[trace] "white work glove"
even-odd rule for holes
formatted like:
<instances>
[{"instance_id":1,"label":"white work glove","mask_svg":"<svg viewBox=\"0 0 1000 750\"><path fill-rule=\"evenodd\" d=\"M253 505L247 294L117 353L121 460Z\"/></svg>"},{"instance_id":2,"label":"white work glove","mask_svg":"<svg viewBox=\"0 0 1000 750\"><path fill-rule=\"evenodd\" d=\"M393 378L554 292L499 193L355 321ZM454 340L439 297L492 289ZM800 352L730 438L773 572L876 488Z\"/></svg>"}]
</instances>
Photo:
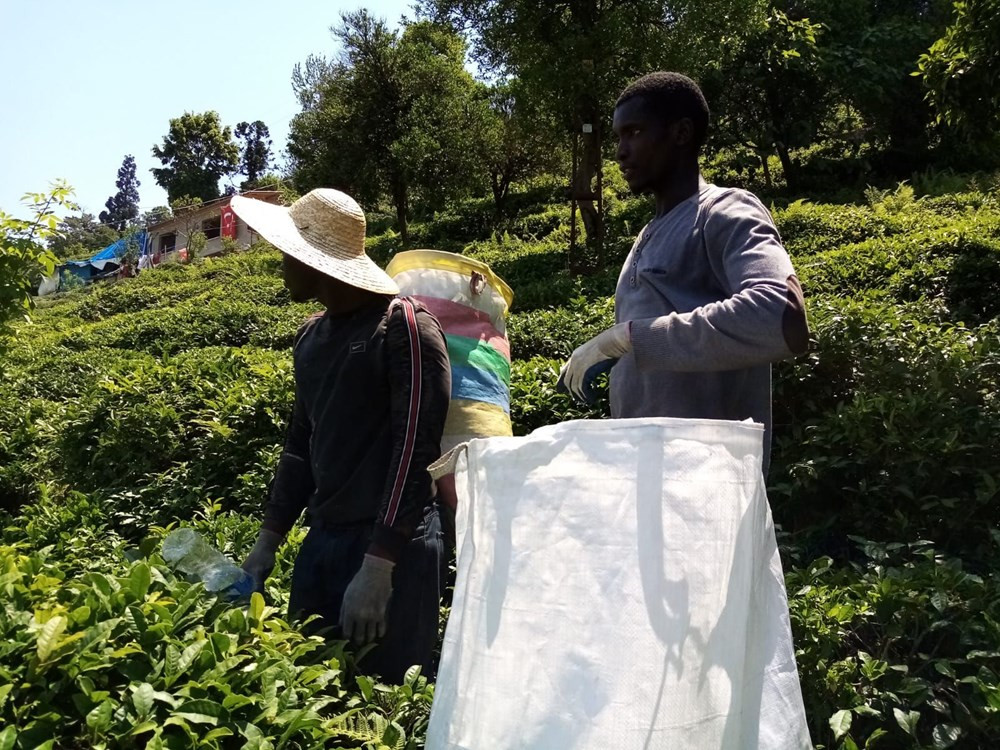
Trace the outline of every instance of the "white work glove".
<instances>
[{"instance_id":1,"label":"white work glove","mask_svg":"<svg viewBox=\"0 0 1000 750\"><path fill-rule=\"evenodd\" d=\"M271 574L275 566L276 552L284 538L276 532L262 528L256 542L241 568L255 580L255 591L263 592L263 586L265 581Z\"/></svg>"},{"instance_id":2,"label":"white work glove","mask_svg":"<svg viewBox=\"0 0 1000 750\"><path fill-rule=\"evenodd\" d=\"M343 597L340 622L345 637L361 644L371 642L377 637L381 638L386 632L386 619L388 605L392 590L392 573L395 564L391 561L366 553L361 567L348 586Z\"/></svg>"},{"instance_id":3,"label":"white work glove","mask_svg":"<svg viewBox=\"0 0 1000 750\"><path fill-rule=\"evenodd\" d=\"M576 349L561 370L557 387L566 390L577 399L590 403L594 402L596 395L593 390L593 383L597 376L610 370L620 358L631 350L628 321L607 329Z\"/></svg>"}]
</instances>

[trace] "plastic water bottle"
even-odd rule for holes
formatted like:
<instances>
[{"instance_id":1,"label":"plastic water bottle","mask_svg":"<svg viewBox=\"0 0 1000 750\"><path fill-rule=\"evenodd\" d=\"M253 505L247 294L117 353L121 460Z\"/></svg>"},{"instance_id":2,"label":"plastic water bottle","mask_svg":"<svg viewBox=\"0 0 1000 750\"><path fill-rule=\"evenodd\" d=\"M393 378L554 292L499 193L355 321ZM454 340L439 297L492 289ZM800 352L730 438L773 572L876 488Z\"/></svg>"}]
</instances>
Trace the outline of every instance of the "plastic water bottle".
<instances>
[{"instance_id":1,"label":"plastic water bottle","mask_svg":"<svg viewBox=\"0 0 1000 750\"><path fill-rule=\"evenodd\" d=\"M164 539L162 546L162 556L170 564L178 570L203 582L207 591L219 594L231 600L249 596L254 590L254 579L210 544L199 534L191 528L179 528L169 533Z\"/></svg>"}]
</instances>

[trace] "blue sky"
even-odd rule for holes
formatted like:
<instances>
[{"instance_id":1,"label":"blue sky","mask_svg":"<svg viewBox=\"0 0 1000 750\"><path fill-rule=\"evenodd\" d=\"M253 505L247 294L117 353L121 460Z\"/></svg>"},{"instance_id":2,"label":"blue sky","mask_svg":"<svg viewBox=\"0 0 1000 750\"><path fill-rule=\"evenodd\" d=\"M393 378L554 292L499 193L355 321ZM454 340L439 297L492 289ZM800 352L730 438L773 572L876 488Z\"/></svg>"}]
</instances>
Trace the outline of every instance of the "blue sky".
<instances>
[{"instance_id":1,"label":"blue sky","mask_svg":"<svg viewBox=\"0 0 1000 750\"><path fill-rule=\"evenodd\" d=\"M365 7L391 22L411 13L412 0L171 0L0 0L0 103L0 210L21 215L20 197L27 191L43 191L55 177L69 180L83 209L97 215L115 189L116 173L126 153L137 157L141 209L166 204L166 193L155 183L149 168L159 165L149 151L167 132L170 118L188 111L216 110L230 128L243 120L263 120L270 129L276 150L284 147L289 120L299 110L289 82L293 66L311 53L330 54L337 50L328 28L339 21L341 11Z\"/></svg>"}]
</instances>

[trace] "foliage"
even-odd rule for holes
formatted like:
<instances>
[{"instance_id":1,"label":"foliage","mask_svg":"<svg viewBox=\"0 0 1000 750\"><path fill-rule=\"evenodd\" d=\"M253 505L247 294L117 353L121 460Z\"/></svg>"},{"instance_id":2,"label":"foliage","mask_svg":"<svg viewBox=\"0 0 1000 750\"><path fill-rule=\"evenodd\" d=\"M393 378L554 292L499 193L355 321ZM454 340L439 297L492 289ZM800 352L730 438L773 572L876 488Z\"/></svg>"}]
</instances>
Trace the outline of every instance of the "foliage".
<instances>
[{"instance_id":1,"label":"foliage","mask_svg":"<svg viewBox=\"0 0 1000 750\"><path fill-rule=\"evenodd\" d=\"M22 323L0 379L0 507L16 508L0 547L0 581L18 591L0 600L0 637L9 617L22 624L0 659L0 669L17 675L18 700L0 703L0 721L17 713L18 732L52 720L39 695L58 709L65 745L90 743L87 715L109 701L108 747L124 746L138 717L133 698L143 682L179 701L204 700L224 705L214 724L192 723L180 706L156 699L142 743L160 730L165 743L193 744L178 717L204 742L245 744L244 722L253 722L276 747L295 714L266 712L265 663L276 667L310 721L290 731L287 745L392 746L398 725L414 748L422 740L432 688L426 683L381 687L352 671L350 654L303 638L278 617L301 529L293 532L266 593L274 606L260 629L235 627L236 610L217 603L164 568L145 539L183 517L236 560L252 545L294 394L289 347L298 325L315 308L291 303L280 279L280 254L262 247L193 265L167 266L118 284L96 286L43 302L30 327ZM798 201L772 210L805 285L814 341L807 357L775 367L774 442L769 495L780 532L799 667L813 741L828 748L988 747L997 732L999 588L996 581L1000 434L999 209L995 193L962 183L962 192L920 198L936 179L946 188L953 180L928 175L914 188L870 189L864 202L839 206ZM512 349L512 418L517 435L562 420L607 416L607 400L582 408L554 388L566 354L612 321L616 267L579 279L565 274L568 215L554 180L514 185L507 214L497 226L491 198L468 199L413 227L413 238L481 258L515 287L515 308L507 323ZM55 644L106 621L124 618L101 643L74 660L69 653L89 635L56 652L45 672L50 693L27 671L37 663L38 635L57 616L67 621ZM626 198L609 178L609 244L621 255L652 212L648 200ZM385 258L400 247L387 221L373 215L369 247ZM168 687L166 662L202 640L201 653ZM164 628L147 642L129 633L132 608ZM264 653L254 670L219 672L220 659ZM132 600L129 581L142 564L150 570L149 594ZM320 688L303 677L326 669L332 655L339 675ZM108 607L88 601L104 590L95 573L111 583ZM93 687L67 675L82 663ZM214 729L230 729L234 737L209 739ZM73 620L82 606L91 607L90 620ZM233 652L214 649L224 634ZM237 706L227 690L253 701ZM141 551L122 557L129 542Z\"/></svg>"},{"instance_id":2,"label":"foliage","mask_svg":"<svg viewBox=\"0 0 1000 750\"><path fill-rule=\"evenodd\" d=\"M478 119L482 129L482 157L486 166L497 215L503 215L512 185L534 175L553 171L560 166L561 145L552 135L557 131L552 122L544 122L545 115L529 102L524 92L514 82L499 82L487 90L489 107Z\"/></svg>"},{"instance_id":3,"label":"foliage","mask_svg":"<svg viewBox=\"0 0 1000 750\"><path fill-rule=\"evenodd\" d=\"M171 203L185 197L208 201L219 197L218 180L238 167L239 149L232 139L232 132L229 127L222 126L218 113L209 111L202 113L185 112L182 116L170 119L169 131L160 144L152 147L153 156L160 160L164 166L152 169L157 184L166 190Z\"/></svg>"},{"instance_id":4,"label":"foliage","mask_svg":"<svg viewBox=\"0 0 1000 750\"><path fill-rule=\"evenodd\" d=\"M93 555L106 565L85 572L57 559L51 547L39 552L22 542L5 540L0 549L3 595L0 599L0 629L4 644L0 657L4 685L0 690L3 747L69 746L84 743L91 747L228 748L236 738L243 747L305 746L378 747L416 748L415 736L425 725L433 688L414 670L401 687L374 689L369 679L353 675L352 663L342 644L305 636L284 621L255 593L246 610L215 601L199 586L177 579L153 551L159 538L153 536L123 559L120 551L99 544L99 556L80 539L65 541L56 547L65 560Z\"/></svg>"},{"instance_id":5,"label":"foliage","mask_svg":"<svg viewBox=\"0 0 1000 750\"><path fill-rule=\"evenodd\" d=\"M82 213L78 216L67 215L58 225L58 234L49 239L48 247L59 261L73 259L88 258L118 240L121 235L112 227L95 220L93 214Z\"/></svg>"},{"instance_id":6,"label":"foliage","mask_svg":"<svg viewBox=\"0 0 1000 750\"><path fill-rule=\"evenodd\" d=\"M875 747L985 748L1000 731L1000 654L996 647L1000 633L1000 583L992 571L981 576L966 570L960 561L940 554L927 542L879 544L856 538L862 553L860 561L839 567L829 558L821 558L791 572L786 579L797 662L814 742L840 750Z\"/></svg>"},{"instance_id":7,"label":"foliage","mask_svg":"<svg viewBox=\"0 0 1000 750\"><path fill-rule=\"evenodd\" d=\"M795 20L780 10L773 8L757 27L753 25L723 43L724 55L707 76L705 84L717 112L714 138L720 143L746 145L757 154L767 180L771 179L766 158L775 152L780 159L786 181L794 189L797 170L790 153L792 149L812 143L829 106L829 89L822 77L818 42L823 28L807 19Z\"/></svg>"},{"instance_id":8,"label":"foliage","mask_svg":"<svg viewBox=\"0 0 1000 750\"><path fill-rule=\"evenodd\" d=\"M171 211L173 216L181 220L184 241L186 248L186 262L191 263L199 259L199 252L204 250L206 239L204 234L201 230L202 222L200 212L203 202L201 198L185 196L171 202Z\"/></svg>"},{"instance_id":9,"label":"foliage","mask_svg":"<svg viewBox=\"0 0 1000 750\"><path fill-rule=\"evenodd\" d=\"M254 183L261 177L267 173L271 160L271 150L272 144L268 127L262 121L258 120L251 123L244 121L236 125L235 132L236 139L243 142L240 156L239 171L247 177L242 189L247 190L247 185Z\"/></svg>"},{"instance_id":10,"label":"foliage","mask_svg":"<svg viewBox=\"0 0 1000 750\"><path fill-rule=\"evenodd\" d=\"M19 219L0 210L0 348L11 320L19 316L27 317L34 305L32 295L41 278L53 273L56 263L55 255L43 245L45 241L59 236L57 210L75 211L77 207L72 201L72 189L63 182L55 182L47 193L27 193L23 199L31 211L30 219Z\"/></svg>"},{"instance_id":11,"label":"foliage","mask_svg":"<svg viewBox=\"0 0 1000 750\"><path fill-rule=\"evenodd\" d=\"M959 0L954 3L954 15L951 25L920 59L918 73L927 88L927 96L933 107L939 124L945 124L972 140L995 142L996 127L1000 124L1000 33L1000 3L995 0Z\"/></svg>"},{"instance_id":12,"label":"foliage","mask_svg":"<svg viewBox=\"0 0 1000 750\"><path fill-rule=\"evenodd\" d=\"M324 65L307 61L308 76L299 69L301 85L313 88L298 91L305 109L293 119L288 144L296 187L302 191L321 186L339 185L368 206L387 196L395 208L398 229L405 245L415 198L426 209L441 207L445 200L464 194L475 183L476 151L472 138L481 104L476 105L474 80L464 68L465 47L461 39L449 29L426 22L411 23L399 35L366 11L344 14L334 33L343 49L337 62Z\"/></svg>"},{"instance_id":13,"label":"foliage","mask_svg":"<svg viewBox=\"0 0 1000 750\"><path fill-rule=\"evenodd\" d=\"M118 192L109 198L105 204L106 210L101 212L99 218L101 223L112 227L119 233L124 232L128 226L136 221L139 216L139 195L138 190L140 183L136 176L136 164L133 155L126 155L121 166L118 171L116 185Z\"/></svg>"}]
</instances>

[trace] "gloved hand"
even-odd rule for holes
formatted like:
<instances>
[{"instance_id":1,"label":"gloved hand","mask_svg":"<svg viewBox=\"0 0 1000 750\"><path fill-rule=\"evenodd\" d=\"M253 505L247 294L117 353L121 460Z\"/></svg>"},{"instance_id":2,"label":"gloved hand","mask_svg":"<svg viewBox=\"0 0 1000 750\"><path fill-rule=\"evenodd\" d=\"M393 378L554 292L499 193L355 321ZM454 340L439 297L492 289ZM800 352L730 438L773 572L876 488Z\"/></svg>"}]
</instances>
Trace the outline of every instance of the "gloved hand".
<instances>
[{"instance_id":1,"label":"gloved hand","mask_svg":"<svg viewBox=\"0 0 1000 750\"><path fill-rule=\"evenodd\" d=\"M593 390L593 383L597 376L610 370L620 358L631 350L628 321L607 329L576 349L561 370L557 388L566 391L579 400L592 404L596 396Z\"/></svg>"},{"instance_id":2,"label":"gloved hand","mask_svg":"<svg viewBox=\"0 0 1000 750\"><path fill-rule=\"evenodd\" d=\"M241 567L255 580L255 591L263 592L264 583L274 569L276 552L284 538L276 532L262 528L254 546Z\"/></svg>"},{"instance_id":3,"label":"gloved hand","mask_svg":"<svg viewBox=\"0 0 1000 750\"><path fill-rule=\"evenodd\" d=\"M395 564L391 561L372 555L366 554L361 567L348 586L345 592L341 609L341 625L346 638L352 638L359 644L367 643L385 635L387 624L387 610L392 588L392 572Z\"/></svg>"}]
</instances>

